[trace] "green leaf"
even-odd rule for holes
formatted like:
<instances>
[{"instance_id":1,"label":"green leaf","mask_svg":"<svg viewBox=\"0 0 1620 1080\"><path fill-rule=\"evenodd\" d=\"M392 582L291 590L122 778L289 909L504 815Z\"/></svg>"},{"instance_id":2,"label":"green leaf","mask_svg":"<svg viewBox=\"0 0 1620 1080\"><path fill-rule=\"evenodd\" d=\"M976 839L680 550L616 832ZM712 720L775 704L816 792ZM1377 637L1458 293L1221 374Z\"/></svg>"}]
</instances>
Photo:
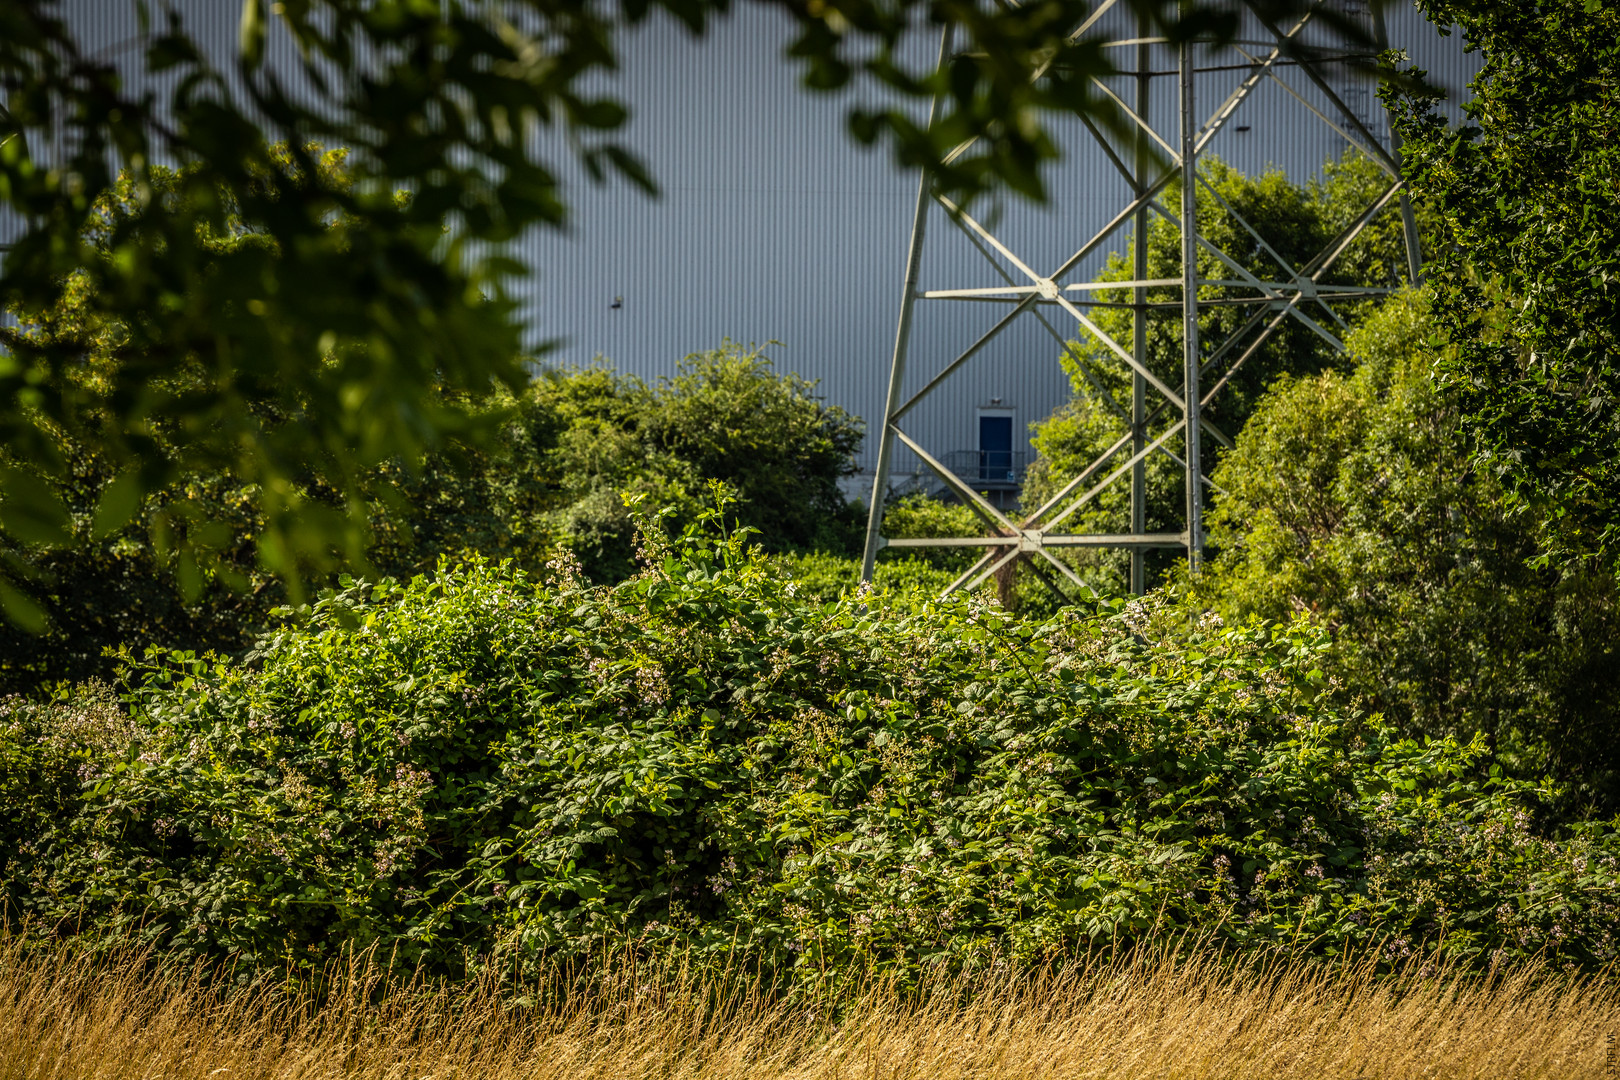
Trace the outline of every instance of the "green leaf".
<instances>
[{"instance_id":1,"label":"green leaf","mask_svg":"<svg viewBox=\"0 0 1620 1080\"><path fill-rule=\"evenodd\" d=\"M263 59L267 31L265 5L264 0L244 0L239 30L239 47L244 63L251 69L259 67Z\"/></svg>"},{"instance_id":2,"label":"green leaf","mask_svg":"<svg viewBox=\"0 0 1620 1080\"><path fill-rule=\"evenodd\" d=\"M21 542L52 546L67 545L71 540L68 509L54 489L38 476L17 468L0 470L0 527Z\"/></svg>"},{"instance_id":3,"label":"green leaf","mask_svg":"<svg viewBox=\"0 0 1620 1080\"><path fill-rule=\"evenodd\" d=\"M4 578L0 578L0 609L10 621L25 631L31 633L40 633L45 629L48 621L46 613L37 603Z\"/></svg>"},{"instance_id":4,"label":"green leaf","mask_svg":"<svg viewBox=\"0 0 1620 1080\"><path fill-rule=\"evenodd\" d=\"M103 491L98 501L92 525L92 538L101 539L114 533L133 518L145 492L138 472L131 470L116 477Z\"/></svg>"},{"instance_id":5,"label":"green leaf","mask_svg":"<svg viewBox=\"0 0 1620 1080\"><path fill-rule=\"evenodd\" d=\"M188 604L193 603L201 596L204 580L194 551L188 546L181 549L176 560L175 571L182 598Z\"/></svg>"}]
</instances>

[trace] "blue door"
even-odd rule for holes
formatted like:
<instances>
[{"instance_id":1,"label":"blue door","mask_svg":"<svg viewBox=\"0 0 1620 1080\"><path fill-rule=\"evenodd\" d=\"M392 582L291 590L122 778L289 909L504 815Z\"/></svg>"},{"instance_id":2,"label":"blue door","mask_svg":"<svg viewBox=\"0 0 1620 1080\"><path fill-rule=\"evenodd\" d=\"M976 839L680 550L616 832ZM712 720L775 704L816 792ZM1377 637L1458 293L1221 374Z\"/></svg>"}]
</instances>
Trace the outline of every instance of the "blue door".
<instances>
[{"instance_id":1,"label":"blue door","mask_svg":"<svg viewBox=\"0 0 1620 1080\"><path fill-rule=\"evenodd\" d=\"M1012 447L1012 418L1008 416L979 416L980 480L986 482L1005 482L1013 478Z\"/></svg>"}]
</instances>

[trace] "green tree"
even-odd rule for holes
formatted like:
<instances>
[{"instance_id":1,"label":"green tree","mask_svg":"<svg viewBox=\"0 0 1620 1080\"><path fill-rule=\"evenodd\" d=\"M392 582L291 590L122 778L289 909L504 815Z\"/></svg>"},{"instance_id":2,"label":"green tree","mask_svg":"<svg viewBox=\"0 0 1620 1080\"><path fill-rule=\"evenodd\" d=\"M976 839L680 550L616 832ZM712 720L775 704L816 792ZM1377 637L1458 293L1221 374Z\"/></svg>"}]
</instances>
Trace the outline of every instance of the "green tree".
<instances>
[{"instance_id":1,"label":"green tree","mask_svg":"<svg viewBox=\"0 0 1620 1080\"><path fill-rule=\"evenodd\" d=\"M1202 172L1220 199L1199 193L1199 233L1257 280L1287 280L1293 269L1308 264L1388 187L1388 176L1371 160L1353 151L1326 166L1322 178L1298 186L1276 169L1254 178L1242 175L1216 159L1206 160ZM1091 337L1070 344L1062 360L1074 390L1071 400L1033 427L1037 456L1023 494L1024 505L1037 506L1127 432L1132 371ZM1308 375L1348 364L1336 348L1304 323L1290 318L1233 375L1205 412L1229 436L1241 431L1269 383L1283 375ZM1321 284L1396 286L1404 276L1404 245L1398 212L1392 207L1380 214L1322 275ZM1257 328L1242 332L1254 308L1231 301L1256 295L1252 289L1209 284L1200 288L1200 340L1211 350L1235 338L1239 343L1208 378L1219 378L1257 335ZM1182 468L1163 454L1147 458L1148 532L1181 532L1185 497ZM1146 366L1169 385L1178 387L1182 378L1182 328L1178 306L1151 311L1146 322ZM1077 531L1129 532L1129 484L1122 478L1066 523ZM1180 222L1163 215L1153 218L1147 234L1147 278L1180 278ZM1071 556L1101 588L1116 592L1126 586L1126 555L1101 551ZM1098 326L1128 350L1134 347L1133 317L1129 309L1102 307L1091 313ZM1135 240L1111 256L1099 280L1132 280ZM1208 281L1232 280L1235 272L1206 250L1199 255L1199 275ZM1301 308L1307 315L1340 336L1344 328L1321 304ZM1148 302L1178 303L1179 288L1145 289ZM1178 418L1168 409L1148 428L1150 441ZM1096 295L1103 302L1130 303L1132 295L1124 290ZM1213 467L1220 446L1205 438L1206 471ZM1367 303L1335 305L1352 314ZM1173 191L1162 201L1171 208L1180 204ZM1173 559L1162 555L1156 565L1161 572Z\"/></svg>"},{"instance_id":2,"label":"green tree","mask_svg":"<svg viewBox=\"0 0 1620 1080\"><path fill-rule=\"evenodd\" d=\"M259 559L294 586L309 559L359 561L364 548L363 514L334 512L300 495L308 472L324 474L353 511L367 470L395 459L412 466L451 438L492 437L498 427L461 404L464 396L524 385L515 284L524 272L503 247L530 227L561 225L567 216L554 167L535 147L567 146L598 180L613 172L652 191L647 171L611 134L626 121L626 108L590 88L617 64L616 36L623 27L668 15L697 35L730 9L728 0L646 0L609 6L538 0L493 4L464 0L243 0L240 47L233 56L209 57L171 7L130 0L146 31L130 61L163 78L160 92L127 85L109 58L87 54L50 0L15 0L0 7L0 202L28 222L0 272L0 309L47 311L70 289L82 289L87 316L115 331L118 345L97 381L76 380L84 355L76 340L11 338L0 355L0 443L15 464L0 475L0 524L17 544L61 544L71 532L68 510L38 475L69 468L57 447L63 435L95 449L115 474L95 512L109 530L132 520L142 496L186 476L222 471L260 490ZM883 107L851 109L850 128L858 140L887 143L902 163L933 166L941 185L964 198L999 183L1040 198L1042 167L1058 153L1039 121L1044 112L1079 110L1110 122L1110 107L1090 91L1089 77L1110 70L1104 49L1068 37L1091 9L1081 0L986 7L975 0L778 0L793 24L788 50L807 87L834 91L860 79L886 90ZM1232 35L1238 25L1233 5L1130 0L1158 33ZM942 66L905 64L900 46L913 32L954 23L973 44ZM38 623L43 612L21 591L15 564L0 570L0 605L11 618ZM263 64L271 17L296 43L302 70L274 72ZM120 166L134 170L131 210L97 232ZM348 172L340 182L327 175L308 142L349 148ZM152 197L155 171L162 161L186 163L174 198ZM919 124L912 106L938 93L944 102L935 124ZM263 403L299 417L296 426L267 423ZM234 228L255 240L221 249L216 238ZM1302 0L1279 0L1267 7L1276 16L1305 8ZM165 388L178 372L195 376L183 394ZM151 440L153 428L177 434L165 449ZM971 147L945 164L947 150L970 139ZM198 521L197 536L224 523Z\"/></svg>"},{"instance_id":3,"label":"green tree","mask_svg":"<svg viewBox=\"0 0 1620 1080\"><path fill-rule=\"evenodd\" d=\"M707 481L722 480L734 500L732 520L759 530L771 550L815 549L843 552L852 548L859 520L837 484L855 470L853 458L863 438L861 421L818 397L815 384L792 373L778 373L764 351L727 342L721 348L685 357L675 375L651 386L603 368L546 372L523 397L525 415L532 409L551 418L552 430L534 429L560 497L551 519L556 533L580 555L593 579L612 582L633 571L634 519L624 496L640 497L647 505L674 508L676 520L690 520L705 506Z\"/></svg>"},{"instance_id":4,"label":"green tree","mask_svg":"<svg viewBox=\"0 0 1620 1080\"><path fill-rule=\"evenodd\" d=\"M1491 735L1503 760L1530 777L1549 772L1567 784L1566 809L1597 805L1611 814L1620 803L1620 591L1611 575L1576 564L1536 568L1528 563L1537 548L1535 524L1515 511L1494 473L1473 467L1456 405L1434 381L1433 316L1426 295L1405 293L1368 318L1348 339L1356 369L1282 380L1268 392L1214 476L1222 491L1208 522L1218 553L1195 586L1194 597L1231 620L1313 618L1333 630L1327 669L1342 690L1392 719L1413 735L1471 737L1476 730Z\"/></svg>"},{"instance_id":5,"label":"green tree","mask_svg":"<svg viewBox=\"0 0 1620 1080\"><path fill-rule=\"evenodd\" d=\"M133 469L102 437L117 411L106 400L131 347L131 327L107 316L97 301L93 271L83 268L67 275L49 305L6 308L10 325L0 326L0 362L35 351L74 356L53 382L36 385L26 420L50 442L51 461L32 459L16 445L0 445L0 466L9 516L0 532L0 593L12 588L13 614L32 616L0 621L0 690L17 691L60 679L108 672L104 650L126 643L195 649L243 647L285 593L273 574L266 573L255 538L267 538L267 517L292 504L305 504L305 528L342 516L342 503L321 476L307 469L267 492L257 475L238 476L197 454L191 424L175 410L209 390L212 376L188 360L154 371L139 393L151 410L139 437L144 464ZM196 170L153 167L140 176L126 171L97 201L85 226L82 242L102 260L118 258L117 236L151 202L179 209ZM260 379L243 376L231 388L240 417L274 440L286 431L293 439L307 410ZM197 244L222 259L264 247L265 239L245 226L222 191L214 193L228 205L215 225L198 227ZM309 153L324 183L338 189L346 183L342 153ZM60 412L40 403L48 395L73 404L78 424L62 424ZM271 170L293 170L290 154L279 148L272 152ZM27 583L31 596L22 599L7 579ZM47 520L49 510L66 515L64 528ZM332 554L304 550L306 569L312 556Z\"/></svg>"},{"instance_id":6,"label":"green tree","mask_svg":"<svg viewBox=\"0 0 1620 1080\"><path fill-rule=\"evenodd\" d=\"M864 424L838 406L827 404L816 392L816 384L793 373L778 375L761 349L743 349L729 343L720 349L687 357L672 378L660 381L653 394L654 408L647 435L654 446L689 463L700 477L723 479L735 494L737 518L760 530L767 550L794 548L848 549L857 525L837 482L857 471L853 460L862 443Z\"/></svg>"},{"instance_id":7,"label":"green tree","mask_svg":"<svg viewBox=\"0 0 1620 1080\"><path fill-rule=\"evenodd\" d=\"M1452 345L1444 371L1458 394L1465 428L1483 459L1547 526L1545 552L1554 558L1600 556L1620 566L1620 200L1614 195L1620 179L1620 8L1593 0L1556 0L1527 6L1481 0L1427 0L1420 5L1438 25L1459 24L1484 61L1461 130L1450 130L1423 96L1396 98L1412 191L1444 223L1436 262L1430 269L1437 328Z\"/></svg>"}]
</instances>

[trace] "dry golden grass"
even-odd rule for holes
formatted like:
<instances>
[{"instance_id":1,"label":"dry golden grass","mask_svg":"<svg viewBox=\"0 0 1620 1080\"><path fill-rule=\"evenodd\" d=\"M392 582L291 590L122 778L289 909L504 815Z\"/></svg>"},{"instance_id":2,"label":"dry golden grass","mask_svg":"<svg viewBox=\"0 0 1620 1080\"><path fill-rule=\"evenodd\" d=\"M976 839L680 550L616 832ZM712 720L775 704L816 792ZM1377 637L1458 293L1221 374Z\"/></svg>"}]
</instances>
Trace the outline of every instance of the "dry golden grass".
<instances>
[{"instance_id":1,"label":"dry golden grass","mask_svg":"<svg viewBox=\"0 0 1620 1080\"><path fill-rule=\"evenodd\" d=\"M747 989L729 990L675 977L621 976L588 1002L512 1009L486 988L383 994L361 973L348 971L320 1010L289 991L223 995L205 990L196 978L158 977L138 959L97 962L65 951L32 955L0 942L0 1077L4 1080L154 1080L171 1077L253 1080L355 1077L395 1080L635 1080L654 1077L699 1080L917 1080L1075 1078L1311 1077L1548 1077L1561 1079L1604 1076L1606 1038L1620 1030L1620 994L1612 981L1552 981L1523 970L1492 981L1450 977L1387 979L1285 966L1261 975L1228 971L1212 960L1135 959L1031 975L949 983L911 1000L878 983L850 995L836 1021Z\"/></svg>"}]
</instances>

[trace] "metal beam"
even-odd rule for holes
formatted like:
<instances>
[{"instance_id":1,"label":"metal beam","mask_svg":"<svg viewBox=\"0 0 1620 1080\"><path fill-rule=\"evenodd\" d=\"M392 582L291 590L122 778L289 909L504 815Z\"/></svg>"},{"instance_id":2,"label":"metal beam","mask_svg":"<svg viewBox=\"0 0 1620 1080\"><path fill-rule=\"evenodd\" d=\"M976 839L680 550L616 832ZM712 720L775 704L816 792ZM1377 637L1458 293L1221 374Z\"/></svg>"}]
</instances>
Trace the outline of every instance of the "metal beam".
<instances>
[{"instance_id":1,"label":"metal beam","mask_svg":"<svg viewBox=\"0 0 1620 1080\"><path fill-rule=\"evenodd\" d=\"M1312 280L1324 273L1367 224L1387 203L1400 186L1398 182L1387 190L1383 197L1372 206L1332 244L1308 264L1308 268L1314 267L1311 274ZM1207 404L1230 380L1236 372L1258 349L1287 317L1289 309L1303 299L1303 293L1296 293L1257 338L1230 367L1203 398L1202 404Z\"/></svg>"},{"instance_id":2,"label":"metal beam","mask_svg":"<svg viewBox=\"0 0 1620 1080\"><path fill-rule=\"evenodd\" d=\"M929 382L898 407L892 407L887 419L892 425L922 401L950 376L1014 321L1020 313L1034 303L1037 294L1030 294L956 358L939 371Z\"/></svg>"},{"instance_id":3,"label":"metal beam","mask_svg":"<svg viewBox=\"0 0 1620 1080\"><path fill-rule=\"evenodd\" d=\"M1103 0L1069 35L1070 44L1077 42L1104 16L1114 7L1118 0ZM963 154L980 141L981 136L975 135L957 145L942 159L945 165L953 164ZM1053 61L1049 60L1037 66L1031 74L1030 82L1034 83L1044 76L1051 66Z\"/></svg>"},{"instance_id":4,"label":"metal beam","mask_svg":"<svg viewBox=\"0 0 1620 1080\"><path fill-rule=\"evenodd\" d=\"M1060 603L1070 603L1070 598L1044 568L1032 561L1027 563L1030 570L1047 589L1056 596ZM1079 583L1078 577L1068 570L1068 576ZM1080 586L1084 588L1083 581Z\"/></svg>"},{"instance_id":5,"label":"metal beam","mask_svg":"<svg viewBox=\"0 0 1620 1080\"><path fill-rule=\"evenodd\" d=\"M1421 245L1414 213L1408 191L1403 188L1399 196L1408 268L1408 283L1414 287L1422 284L1422 264ZM1375 42L1381 55L1389 50L1387 29L1382 6L1375 3L1371 9ZM1386 111L1385 117L1392 153L1398 164L1403 166L1402 141Z\"/></svg>"},{"instance_id":6,"label":"metal beam","mask_svg":"<svg viewBox=\"0 0 1620 1080\"><path fill-rule=\"evenodd\" d=\"M1017 546L1013 546L1006 554L997 559L964 586L966 590L971 591L976 588L993 573L1017 559L1021 553Z\"/></svg>"},{"instance_id":7,"label":"metal beam","mask_svg":"<svg viewBox=\"0 0 1620 1080\"><path fill-rule=\"evenodd\" d=\"M1038 546L1067 546L1086 547L1131 546L1144 548L1185 546L1185 533L1164 533L1152 534L1135 532L1127 534L1040 534ZM1019 546L1019 537L974 537L898 538L888 540L885 546L897 548L952 547L957 548ZM1036 546L1033 540L1027 546Z\"/></svg>"},{"instance_id":8,"label":"metal beam","mask_svg":"<svg viewBox=\"0 0 1620 1080\"><path fill-rule=\"evenodd\" d=\"M862 582L871 582L874 571L894 447L890 433L893 425L886 419L893 415L902 390L917 290L932 177L923 169L920 179L908 252L899 323L891 359L890 376L885 408L886 422L882 425L862 562ZM949 58L953 29L948 22L942 32L938 64L942 69ZM937 121L940 104L937 96L931 104L928 125L930 130Z\"/></svg>"},{"instance_id":9,"label":"metal beam","mask_svg":"<svg viewBox=\"0 0 1620 1080\"><path fill-rule=\"evenodd\" d=\"M1133 465L1162 444L1172 438L1186 426L1186 420L1180 420L1138 452L1134 453L1131 458L1073 502L1047 524L1046 529L1053 528L1087 503L1107 487Z\"/></svg>"},{"instance_id":10,"label":"metal beam","mask_svg":"<svg viewBox=\"0 0 1620 1080\"><path fill-rule=\"evenodd\" d=\"M1116 108L1134 122L1139 132L1143 133L1156 142L1169 156L1170 163L1180 168L1182 159L1181 153L1154 130L1144 117L1131 108L1111 89L1099 79L1093 76L1090 81L1104 93L1114 104Z\"/></svg>"},{"instance_id":11,"label":"metal beam","mask_svg":"<svg viewBox=\"0 0 1620 1080\"><path fill-rule=\"evenodd\" d=\"M1145 365L1093 322L1067 298L1058 295L1051 298L1066 310L1088 331L1099 341L1127 363L1135 372L1147 381L1165 397L1179 408L1186 408L1182 396L1171 389Z\"/></svg>"},{"instance_id":12,"label":"metal beam","mask_svg":"<svg viewBox=\"0 0 1620 1080\"><path fill-rule=\"evenodd\" d=\"M1146 457L1144 450L1147 440L1146 380L1133 370L1130 433L1134 462L1131 469L1130 533L1145 534L1147 506ZM1145 367L1147 362L1147 331L1146 282L1148 270L1149 211L1145 204L1137 210L1133 220L1132 297L1135 304L1132 314L1132 351L1138 366ZM1151 77L1149 73L1150 47L1144 43L1136 46L1136 109L1143 115L1149 114ZM1145 549L1132 547L1129 557L1129 590L1137 596L1147 592ZM1139 191L1145 182L1149 153L1145 139L1138 133L1135 143L1133 190ZM1138 12L1138 35L1146 38L1148 24L1146 12Z\"/></svg>"},{"instance_id":13,"label":"metal beam","mask_svg":"<svg viewBox=\"0 0 1620 1080\"><path fill-rule=\"evenodd\" d=\"M1181 248L1183 283L1184 428L1186 439L1186 508L1187 554L1190 571L1195 575L1201 571L1203 558L1202 490L1198 480L1202 468L1199 377L1198 274L1197 267L1198 237L1196 192L1197 136L1194 114L1195 104L1194 43L1189 41L1180 45L1180 110L1181 158L1183 173L1181 188Z\"/></svg>"},{"instance_id":14,"label":"metal beam","mask_svg":"<svg viewBox=\"0 0 1620 1080\"><path fill-rule=\"evenodd\" d=\"M982 569L997 557L997 548L989 551L944 588L941 593L942 598L949 595L962 587Z\"/></svg>"},{"instance_id":15,"label":"metal beam","mask_svg":"<svg viewBox=\"0 0 1620 1080\"><path fill-rule=\"evenodd\" d=\"M915 454L943 481L960 495L968 505L976 510L994 527L1002 527L1015 542L1021 530L989 503L975 490L951 470L931 456L927 451L898 428L890 425L894 435Z\"/></svg>"},{"instance_id":16,"label":"metal beam","mask_svg":"<svg viewBox=\"0 0 1620 1080\"><path fill-rule=\"evenodd\" d=\"M1316 69L1316 64L1299 64L1299 69L1310 79L1330 102L1340 111L1344 118L1366 142L1370 153L1386 167L1396 179L1400 178L1400 165L1383 147L1379 141L1327 83ZM1281 32L1274 20L1265 14L1254 0L1245 0L1246 4L1263 25L1283 44L1287 36ZM1272 73L1271 78L1278 78Z\"/></svg>"},{"instance_id":17,"label":"metal beam","mask_svg":"<svg viewBox=\"0 0 1620 1080\"><path fill-rule=\"evenodd\" d=\"M1125 416L1123 408L1115 401L1111 392L1104 386L1090 366L1083 358L1076 356L1075 361L1090 388L1116 415ZM1022 291L1023 287L1016 286L1011 276L985 247L974 232L957 221L959 231L979 253L994 272L1005 281L1010 289ZM1050 322L1040 310L1038 301L1036 306L1030 309L1037 320L1058 345L1060 349L1066 350L1069 342ZM937 291L925 291L920 295L925 299L941 298ZM979 290L963 290L968 295L976 294ZM958 299L964 297L952 296L948 298Z\"/></svg>"},{"instance_id":18,"label":"metal beam","mask_svg":"<svg viewBox=\"0 0 1620 1080\"><path fill-rule=\"evenodd\" d=\"M933 197L948 213L980 236L982 240L992 247L1034 283L1039 284L1042 280L1040 275L1025 263L986 228L960 208L950 199L936 192Z\"/></svg>"}]
</instances>

